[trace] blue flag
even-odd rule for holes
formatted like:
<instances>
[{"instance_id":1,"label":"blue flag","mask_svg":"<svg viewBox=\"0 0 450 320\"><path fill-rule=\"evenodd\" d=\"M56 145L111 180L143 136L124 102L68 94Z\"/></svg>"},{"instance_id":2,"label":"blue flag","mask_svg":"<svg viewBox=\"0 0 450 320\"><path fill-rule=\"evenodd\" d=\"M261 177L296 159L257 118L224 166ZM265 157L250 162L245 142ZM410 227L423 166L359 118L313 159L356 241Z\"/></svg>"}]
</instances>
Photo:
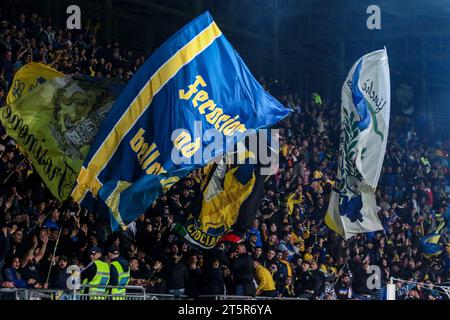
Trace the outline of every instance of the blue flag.
<instances>
[{"instance_id":1,"label":"blue flag","mask_svg":"<svg viewBox=\"0 0 450 320\"><path fill-rule=\"evenodd\" d=\"M436 214L435 217L437 225L434 231L427 235L420 238L421 249L424 256L429 259L440 255L444 251L444 246L440 243L442 236L446 229L447 219L444 219L441 214Z\"/></svg>"},{"instance_id":2,"label":"blue flag","mask_svg":"<svg viewBox=\"0 0 450 320\"><path fill-rule=\"evenodd\" d=\"M180 30L153 53L127 85L107 116L85 160L72 195L77 202L85 204L98 200L107 207L111 215L111 225L113 230L124 227L147 209L157 197L194 169L201 167L226 152L225 143L217 145L211 154L204 152L217 136L211 138L201 133L213 128L222 136L237 142L252 132L269 127L288 115L289 111L261 87L212 19L207 11Z\"/></svg>"},{"instance_id":3,"label":"blue flag","mask_svg":"<svg viewBox=\"0 0 450 320\"><path fill-rule=\"evenodd\" d=\"M420 238L420 242L423 255L427 258L429 259L433 257L439 256L443 251L444 247L440 244L439 243L441 237L441 233L434 233Z\"/></svg>"}]
</instances>

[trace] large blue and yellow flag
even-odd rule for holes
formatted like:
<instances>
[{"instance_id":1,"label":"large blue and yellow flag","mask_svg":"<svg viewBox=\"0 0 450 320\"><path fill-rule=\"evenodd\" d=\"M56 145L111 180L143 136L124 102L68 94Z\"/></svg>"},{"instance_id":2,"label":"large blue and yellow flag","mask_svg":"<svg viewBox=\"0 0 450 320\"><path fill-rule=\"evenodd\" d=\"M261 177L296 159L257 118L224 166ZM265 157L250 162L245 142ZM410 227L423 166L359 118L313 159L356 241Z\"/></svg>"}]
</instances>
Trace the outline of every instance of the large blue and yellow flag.
<instances>
[{"instance_id":1,"label":"large blue and yellow flag","mask_svg":"<svg viewBox=\"0 0 450 320\"><path fill-rule=\"evenodd\" d=\"M219 144L209 156L206 151L215 138L200 133L214 128L221 137L233 137L236 142L242 140L248 132L268 127L287 116L289 111L263 89L255 79L208 13L204 13L179 31L167 41L146 61L126 87L112 108L92 146L82 168L72 195L75 200L88 206L95 198L107 205L112 216L111 225L113 230L125 226L148 208L158 195L165 191L195 168L202 167L225 152L225 145ZM173 153L179 156L175 162Z\"/></svg>"}]
</instances>

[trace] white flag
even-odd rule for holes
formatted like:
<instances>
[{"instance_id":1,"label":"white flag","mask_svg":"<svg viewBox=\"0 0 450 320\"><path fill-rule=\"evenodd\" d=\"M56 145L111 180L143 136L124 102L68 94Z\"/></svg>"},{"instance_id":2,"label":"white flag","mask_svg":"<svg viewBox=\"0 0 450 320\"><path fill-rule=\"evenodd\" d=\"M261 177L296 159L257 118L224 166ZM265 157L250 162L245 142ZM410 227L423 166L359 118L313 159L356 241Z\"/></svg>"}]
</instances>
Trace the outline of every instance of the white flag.
<instances>
[{"instance_id":1,"label":"white flag","mask_svg":"<svg viewBox=\"0 0 450 320\"><path fill-rule=\"evenodd\" d=\"M359 59L352 67L344 83L342 90L341 125L341 139L339 164L337 182L332 193L325 221L329 227L347 239L356 234L371 232L383 229L379 219L375 196L375 190L377 186L385 154L389 126L390 110L390 80L388 58L385 48L366 55Z\"/></svg>"}]
</instances>

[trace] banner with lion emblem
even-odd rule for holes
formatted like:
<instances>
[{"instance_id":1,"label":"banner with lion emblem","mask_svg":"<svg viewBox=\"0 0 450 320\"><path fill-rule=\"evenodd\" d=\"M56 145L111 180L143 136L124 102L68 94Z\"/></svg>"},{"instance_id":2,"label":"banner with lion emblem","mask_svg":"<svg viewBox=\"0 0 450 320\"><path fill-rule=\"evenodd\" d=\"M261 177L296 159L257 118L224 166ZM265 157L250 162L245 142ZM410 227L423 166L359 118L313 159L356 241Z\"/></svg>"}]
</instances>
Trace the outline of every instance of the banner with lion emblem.
<instances>
[{"instance_id":1,"label":"banner with lion emblem","mask_svg":"<svg viewBox=\"0 0 450 320\"><path fill-rule=\"evenodd\" d=\"M375 190L377 186L384 158L388 136L390 112L390 79L388 59L386 50L384 49L366 55L359 59L352 67L346 79L342 89L341 128L341 139L339 165L336 185L332 193L325 221L330 228L348 239L355 234L371 232L383 229L379 219L375 195Z\"/></svg>"}]
</instances>

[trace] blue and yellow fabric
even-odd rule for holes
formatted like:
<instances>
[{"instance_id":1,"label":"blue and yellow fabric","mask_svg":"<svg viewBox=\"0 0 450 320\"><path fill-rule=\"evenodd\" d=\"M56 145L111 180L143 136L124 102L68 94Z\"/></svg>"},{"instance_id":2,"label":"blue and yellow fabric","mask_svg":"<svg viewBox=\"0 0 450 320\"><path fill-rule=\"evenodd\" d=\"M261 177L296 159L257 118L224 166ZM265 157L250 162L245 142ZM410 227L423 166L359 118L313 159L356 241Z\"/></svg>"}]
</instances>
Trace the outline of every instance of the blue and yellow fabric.
<instances>
[{"instance_id":1,"label":"blue and yellow fabric","mask_svg":"<svg viewBox=\"0 0 450 320\"><path fill-rule=\"evenodd\" d=\"M423 255L427 258L429 259L438 256L442 253L443 249L443 245L439 244L440 237L441 239L441 234L437 233L433 233L433 234L428 235L421 238L420 241Z\"/></svg>"},{"instance_id":2,"label":"blue and yellow fabric","mask_svg":"<svg viewBox=\"0 0 450 320\"><path fill-rule=\"evenodd\" d=\"M423 255L428 259L439 256L444 250L444 246L439 243L445 228L446 224L445 220L441 216L437 216L436 221L438 224L436 228L432 233L421 238L420 242Z\"/></svg>"},{"instance_id":3,"label":"blue and yellow fabric","mask_svg":"<svg viewBox=\"0 0 450 320\"><path fill-rule=\"evenodd\" d=\"M116 101L101 128L88 154L77 180L77 185L72 194L73 198L89 208L98 199L107 206L112 217L111 226L113 230L124 227L147 209L156 198L195 168L202 167L225 151L224 144L213 153L202 158L204 147L212 142L201 134L209 129L215 129L224 136L239 141L249 132L269 127L288 115L289 111L262 89L207 11L180 30L160 47L141 67ZM180 156L181 163L172 160L171 154L174 149ZM176 128L185 130L173 135Z\"/></svg>"},{"instance_id":4,"label":"blue and yellow fabric","mask_svg":"<svg viewBox=\"0 0 450 320\"><path fill-rule=\"evenodd\" d=\"M205 167L207 173L205 179L201 183L202 197L201 207L198 212L188 212L189 216L184 222L175 226L176 231L194 246L205 249L211 249L217 244L224 234L228 232L237 221L241 211L241 207L254 191L257 180L261 183L261 179L258 179L257 165L247 163L240 165L227 165L224 160L217 164L210 164ZM254 157L254 155L247 154L248 157Z\"/></svg>"}]
</instances>

